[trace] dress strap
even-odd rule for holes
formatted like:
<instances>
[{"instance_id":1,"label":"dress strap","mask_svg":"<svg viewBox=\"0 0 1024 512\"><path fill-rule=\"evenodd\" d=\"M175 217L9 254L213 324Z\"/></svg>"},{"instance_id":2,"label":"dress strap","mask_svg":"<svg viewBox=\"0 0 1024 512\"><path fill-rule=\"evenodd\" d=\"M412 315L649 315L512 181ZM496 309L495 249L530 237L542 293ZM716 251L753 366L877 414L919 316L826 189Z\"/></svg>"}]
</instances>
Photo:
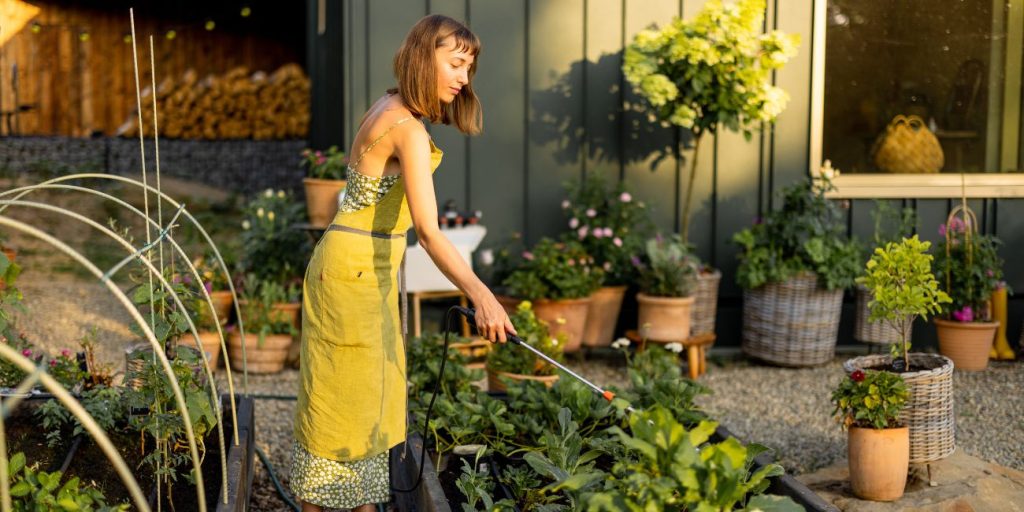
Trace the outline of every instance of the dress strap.
<instances>
[{"instance_id":1,"label":"dress strap","mask_svg":"<svg viewBox=\"0 0 1024 512\"><path fill-rule=\"evenodd\" d=\"M354 164L349 165L349 168L355 170L365 155L370 151L394 128L416 117L410 116L399 120L389 127L368 146L365 150L361 152Z\"/></svg>"}]
</instances>

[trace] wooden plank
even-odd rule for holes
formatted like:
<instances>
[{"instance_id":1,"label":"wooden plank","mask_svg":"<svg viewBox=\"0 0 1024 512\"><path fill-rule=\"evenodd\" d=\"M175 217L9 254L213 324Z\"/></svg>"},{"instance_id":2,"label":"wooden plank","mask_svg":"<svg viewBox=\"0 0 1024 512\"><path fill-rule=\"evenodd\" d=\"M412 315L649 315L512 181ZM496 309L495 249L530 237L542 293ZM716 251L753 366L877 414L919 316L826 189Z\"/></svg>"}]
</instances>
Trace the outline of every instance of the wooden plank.
<instances>
[{"instance_id":1,"label":"wooden plank","mask_svg":"<svg viewBox=\"0 0 1024 512\"><path fill-rule=\"evenodd\" d=\"M583 146L582 150L586 175L598 174L611 183L619 181L623 142L620 136L622 95L624 82L621 74L623 32L622 28L623 0L587 0L586 4L586 57L584 75Z\"/></svg>"},{"instance_id":2,"label":"wooden plank","mask_svg":"<svg viewBox=\"0 0 1024 512\"><path fill-rule=\"evenodd\" d=\"M494 247L506 241L510 233L523 231L525 224L524 208L529 207L524 185L525 89L525 49L523 37L525 26L525 10L522 4L515 2L494 2L487 0L470 0L470 6L473 28L478 34L487 34L484 43L488 46L476 82L486 116L487 128L482 135L469 139L469 165L470 175L469 190L470 208L483 209L483 223L490 232L482 244L486 247Z\"/></svg>"},{"instance_id":3,"label":"wooden plank","mask_svg":"<svg viewBox=\"0 0 1024 512\"><path fill-rule=\"evenodd\" d=\"M527 193L530 199L527 218L529 239L532 243L542 236L556 236L566 230L560 204L565 195L563 182L582 179L581 135L584 106L582 101L583 77L583 0L565 0L554 2L529 0L528 40L529 136Z\"/></svg>"},{"instance_id":4,"label":"wooden plank","mask_svg":"<svg viewBox=\"0 0 1024 512\"><path fill-rule=\"evenodd\" d=\"M444 152L443 163L434 175L435 193L441 208L447 199L453 199L459 208L466 209L470 201L468 194L467 180L468 176L467 137L453 127L432 127L431 134L437 144ZM428 0L430 14L442 14L466 23L466 10L467 4L465 0ZM487 41L482 41L484 48L482 57L483 61L477 64L486 70L499 64L488 59L487 49ZM488 120L488 112L484 111L485 124Z\"/></svg>"}]
</instances>

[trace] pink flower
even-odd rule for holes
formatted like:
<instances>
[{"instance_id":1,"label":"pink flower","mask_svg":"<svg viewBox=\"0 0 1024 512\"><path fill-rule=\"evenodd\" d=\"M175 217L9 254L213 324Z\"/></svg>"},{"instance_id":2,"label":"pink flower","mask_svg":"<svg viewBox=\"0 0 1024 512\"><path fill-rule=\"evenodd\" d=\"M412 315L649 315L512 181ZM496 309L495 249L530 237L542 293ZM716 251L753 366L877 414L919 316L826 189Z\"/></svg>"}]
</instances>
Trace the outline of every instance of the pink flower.
<instances>
[{"instance_id":1,"label":"pink flower","mask_svg":"<svg viewBox=\"0 0 1024 512\"><path fill-rule=\"evenodd\" d=\"M619 200L624 203L629 202L632 200L632 196L627 192L622 192L619 197Z\"/></svg>"},{"instance_id":2,"label":"pink flower","mask_svg":"<svg viewBox=\"0 0 1024 512\"><path fill-rule=\"evenodd\" d=\"M568 224L571 229L576 229L579 225L579 220L575 217L570 219L569 224Z\"/></svg>"},{"instance_id":3,"label":"pink flower","mask_svg":"<svg viewBox=\"0 0 1024 512\"><path fill-rule=\"evenodd\" d=\"M989 277L993 277L994 275L994 273L992 269L987 269L986 272L986 276Z\"/></svg>"},{"instance_id":4,"label":"pink flower","mask_svg":"<svg viewBox=\"0 0 1024 512\"><path fill-rule=\"evenodd\" d=\"M561 204L562 209L568 209L571 205L570 201L566 199L567 200L563 200Z\"/></svg>"},{"instance_id":5,"label":"pink flower","mask_svg":"<svg viewBox=\"0 0 1024 512\"><path fill-rule=\"evenodd\" d=\"M609 272L610 272L612 267L611 262L607 262L607 260L603 265L603 267L604 271Z\"/></svg>"},{"instance_id":6,"label":"pink flower","mask_svg":"<svg viewBox=\"0 0 1024 512\"><path fill-rule=\"evenodd\" d=\"M597 213L595 209L591 208L590 208L586 210L586 215L591 218L595 217Z\"/></svg>"},{"instance_id":7,"label":"pink flower","mask_svg":"<svg viewBox=\"0 0 1024 512\"><path fill-rule=\"evenodd\" d=\"M55 367L57 365L57 361L55 359L51 359L49 362L49 364L51 367Z\"/></svg>"},{"instance_id":8,"label":"pink flower","mask_svg":"<svg viewBox=\"0 0 1024 512\"><path fill-rule=\"evenodd\" d=\"M212 282L208 281L207 281L205 282L204 283L204 287L207 293L211 293L213 291L212 286Z\"/></svg>"},{"instance_id":9,"label":"pink flower","mask_svg":"<svg viewBox=\"0 0 1024 512\"><path fill-rule=\"evenodd\" d=\"M323 155L321 151L317 150L314 154L318 159L322 158Z\"/></svg>"},{"instance_id":10,"label":"pink flower","mask_svg":"<svg viewBox=\"0 0 1024 512\"><path fill-rule=\"evenodd\" d=\"M317 165L322 165L326 162L326 158L322 156L317 159Z\"/></svg>"},{"instance_id":11,"label":"pink flower","mask_svg":"<svg viewBox=\"0 0 1024 512\"><path fill-rule=\"evenodd\" d=\"M570 266L575 266L576 262L574 259L569 259L567 263Z\"/></svg>"},{"instance_id":12,"label":"pink flower","mask_svg":"<svg viewBox=\"0 0 1024 512\"><path fill-rule=\"evenodd\" d=\"M522 252L522 256L525 260L529 261L533 261L534 260L534 256L531 252L527 251Z\"/></svg>"},{"instance_id":13,"label":"pink flower","mask_svg":"<svg viewBox=\"0 0 1024 512\"><path fill-rule=\"evenodd\" d=\"M946 236L947 229L945 224L940 224L939 229L938 227L938 232L940 236Z\"/></svg>"},{"instance_id":14,"label":"pink flower","mask_svg":"<svg viewBox=\"0 0 1024 512\"><path fill-rule=\"evenodd\" d=\"M61 355L64 357L70 357L71 353L68 349L62 349L61 351Z\"/></svg>"},{"instance_id":15,"label":"pink flower","mask_svg":"<svg viewBox=\"0 0 1024 512\"><path fill-rule=\"evenodd\" d=\"M581 226L577 231L578 236L580 240L584 239L587 235L588 231L588 227L586 226Z\"/></svg>"},{"instance_id":16,"label":"pink flower","mask_svg":"<svg viewBox=\"0 0 1024 512\"><path fill-rule=\"evenodd\" d=\"M599 227L595 227L593 231L593 236L596 238L601 238L604 236L604 232L603 228Z\"/></svg>"},{"instance_id":17,"label":"pink flower","mask_svg":"<svg viewBox=\"0 0 1024 512\"><path fill-rule=\"evenodd\" d=\"M953 311L952 314L953 319L959 322L972 322L974 318L973 309L969 306L964 306L961 310Z\"/></svg>"},{"instance_id":18,"label":"pink flower","mask_svg":"<svg viewBox=\"0 0 1024 512\"><path fill-rule=\"evenodd\" d=\"M32 353L33 352L29 349L25 349L22 351L22 355L25 357L31 357Z\"/></svg>"},{"instance_id":19,"label":"pink flower","mask_svg":"<svg viewBox=\"0 0 1024 512\"><path fill-rule=\"evenodd\" d=\"M607 227L605 227L604 230L604 236L607 237L612 237L613 235L613 231L611 228Z\"/></svg>"},{"instance_id":20,"label":"pink flower","mask_svg":"<svg viewBox=\"0 0 1024 512\"><path fill-rule=\"evenodd\" d=\"M613 240L613 244L617 247L622 247L623 243L621 239L619 237L615 237Z\"/></svg>"}]
</instances>

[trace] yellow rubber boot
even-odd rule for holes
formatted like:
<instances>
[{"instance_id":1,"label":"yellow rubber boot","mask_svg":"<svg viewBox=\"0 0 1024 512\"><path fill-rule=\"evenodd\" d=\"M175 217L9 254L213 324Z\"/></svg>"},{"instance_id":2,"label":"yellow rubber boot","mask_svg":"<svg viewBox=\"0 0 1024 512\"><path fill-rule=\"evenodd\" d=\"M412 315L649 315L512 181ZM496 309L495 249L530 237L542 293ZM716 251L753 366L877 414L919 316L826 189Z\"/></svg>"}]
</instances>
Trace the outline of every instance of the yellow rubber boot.
<instances>
[{"instance_id":1,"label":"yellow rubber boot","mask_svg":"<svg viewBox=\"0 0 1024 512\"><path fill-rule=\"evenodd\" d=\"M991 300L994 320L999 322L999 326L997 330L994 343L990 353L990 359L1007 360L1011 360L1015 358L1015 354L1009 344L1006 334L1007 312L1007 291L1005 287L1000 287L993 292Z\"/></svg>"}]
</instances>

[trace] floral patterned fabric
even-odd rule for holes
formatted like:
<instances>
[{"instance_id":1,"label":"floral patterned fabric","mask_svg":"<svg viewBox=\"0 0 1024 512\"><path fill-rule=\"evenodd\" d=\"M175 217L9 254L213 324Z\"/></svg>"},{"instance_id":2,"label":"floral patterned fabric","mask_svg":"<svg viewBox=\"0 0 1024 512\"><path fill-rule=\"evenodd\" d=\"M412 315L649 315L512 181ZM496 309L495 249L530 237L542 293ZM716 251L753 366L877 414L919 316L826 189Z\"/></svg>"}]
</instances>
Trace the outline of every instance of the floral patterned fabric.
<instances>
[{"instance_id":1,"label":"floral patterned fabric","mask_svg":"<svg viewBox=\"0 0 1024 512\"><path fill-rule=\"evenodd\" d=\"M347 182L343 199L339 211L346 213L357 211L371 205L377 204L399 179L400 175L396 175L376 177L362 174L350 167L346 171Z\"/></svg>"},{"instance_id":2,"label":"floral patterned fabric","mask_svg":"<svg viewBox=\"0 0 1024 512\"><path fill-rule=\"evenodd\" d=\"M308 452L297 442L293 442L293 459L290 477L291 489L295 496L303 501L324 507L350 509L367 503L383 503L389 501L390 491L388 452L349 462L342 462L319 457Z\"/></svg>"}]
</instances>

